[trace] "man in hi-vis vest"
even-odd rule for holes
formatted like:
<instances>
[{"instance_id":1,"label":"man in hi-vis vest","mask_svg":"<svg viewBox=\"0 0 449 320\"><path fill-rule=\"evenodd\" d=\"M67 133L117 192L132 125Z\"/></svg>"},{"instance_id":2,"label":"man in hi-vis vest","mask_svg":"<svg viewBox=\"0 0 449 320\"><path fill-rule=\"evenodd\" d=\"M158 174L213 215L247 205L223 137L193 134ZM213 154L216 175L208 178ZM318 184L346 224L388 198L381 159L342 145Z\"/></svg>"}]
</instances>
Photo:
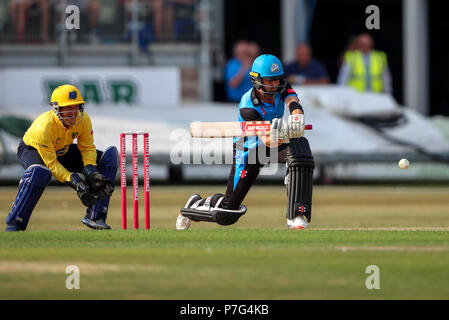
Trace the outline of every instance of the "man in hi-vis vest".
<instances>
[{"instance_id":1,"label":"man in hi-vis vest","mask_svg":"<svg viewBox=\"0 0 449 320\"><path fill-rule=\"evenodd\" d=\"M371 36L365 33L360 35L357 40L359 50L347 51L344 57L344 61L339 73L337 82L341 85L347 85L352 87L359 91L364 91L392 93L391 76L387 61L386 54L381 51L373 50L374 46L374 42Z\"/></svg>"}]
</instances>

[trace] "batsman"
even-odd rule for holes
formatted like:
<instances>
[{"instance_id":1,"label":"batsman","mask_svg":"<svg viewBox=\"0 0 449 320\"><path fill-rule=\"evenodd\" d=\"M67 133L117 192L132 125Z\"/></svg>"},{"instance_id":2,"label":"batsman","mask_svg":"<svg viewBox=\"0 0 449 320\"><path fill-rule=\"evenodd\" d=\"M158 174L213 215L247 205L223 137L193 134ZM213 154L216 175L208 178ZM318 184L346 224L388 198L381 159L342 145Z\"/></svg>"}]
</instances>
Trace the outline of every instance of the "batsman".
<instances>
[{"instance_id":1,"label":"batsman","mask_svg":"<svg viewBox=\"0 0 449 320\"><path fill-rule=\"evenodd\" d=\"M57 180L72 187L83 204L87 208L85 217L80 221L88 227L94 229L110 229L106 222L110 196L114 190L114 181L118 167L118 153L116 148L112 146L102 152L95 148L91 119L84 110L85 102L80 92L75 86L66 84L58 87L51 94L50 110L38 116L27 130L19 144L17 153L18 159L25 171L21 180L16 198L6 219L6 231L25 231L29 222L32 212L49 182L52 176Z\"/></svg>"},{"instance_id":2,"label":"batsman","mask_svg":"<svg viewBox=\"0 0 449 320\"><path fill-rule=\"evenodd\" d=\"M251 68L250 75L253 87L242 96L238 109L240 122L247 121L271 121L271 132L269 136L246 137L235 137L233 141L233 163L225 194L216 193L204 199L198 194L191 195L186 204L181 210L176 222L176 229L181 230L189 229L192 221L214 222L221 225L231 225L237 222L241 216L245 214L247 209L242 203L249 190L255 181L261 169L267 163L266 157L260 157L261 151L265 154L278 153L278 162L285 162L287 166L285 181L287 192L287 228L292 229L306 229L311 220L312 208L312 193L314 161L308 141L304 136L305 123L303 109L295 92L285 78L281 62L277 57L269 54L263 54L256 58ZM287 121L283 121L284 109L285 105L289 108L290 114Z\"/></svg>"}]
</instances>

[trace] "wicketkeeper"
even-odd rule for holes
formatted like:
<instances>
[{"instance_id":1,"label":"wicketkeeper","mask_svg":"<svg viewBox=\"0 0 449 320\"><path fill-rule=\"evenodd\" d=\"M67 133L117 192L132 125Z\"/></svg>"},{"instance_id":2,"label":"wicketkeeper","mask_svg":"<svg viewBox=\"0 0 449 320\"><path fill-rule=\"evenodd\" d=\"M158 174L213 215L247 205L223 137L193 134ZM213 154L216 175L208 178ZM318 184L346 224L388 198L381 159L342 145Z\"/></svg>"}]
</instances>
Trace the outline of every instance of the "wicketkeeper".
<instances>
[{"instance_id":1,"label":"wicketkeeper","mask_svg":"<svg viewBox=\"0 0 449 320\"><path fill-rule=\"evenodd\" d=\"M288 201L287 208L287 227L291 229L306 229L311 220L312 191L314 162L308 140L303 136L305 126L303 109L295 92L285 78L280 60L273 55L265 54L255 58L250 74L253 87L242 96L239 106L239 121L272 121L271 136L247 137L236 137L233 141L233 164L229 177L225 195L217 193L203 199L199 194L193 194L182 209L177 219L176 226L178 230L188 229L193 221L215 222L221 225L232 225L246 212L247 208L241 204L258 175L267 160L261 160L259 155L274 152L278 153L279 162L287 162L287 171L285 180ZM290 114L287 122L282 120L284 112L284 103L289 108Z\"/></svg>"},{"instance_id":2,"label":"wicketkeeper","mask_svg":"<svg viewBox=\"0 0 449 320\"><path fill-rule=\"evenodd\" d=\"M19 184L19 188L16 198L6 219L6 231L22 231L26 230L31 214L52 176L57 180L71 186L76 192L82 203L87 207L86 216L80 221L90 228L95 229L110 229L106 222L110 196L114 190L114 181L118 166L119 159L117 149L112 146L108 148L103 152L95 149L92 126L90 118L84 110L85 102L80 92L74 85L61 85L53 91L50 104L52 110L46 112L37 117L25 134L18 147L18 160L25 170L24 174ZM76 138L78 143L73 143Z\"/></svg>"}]
</instances>

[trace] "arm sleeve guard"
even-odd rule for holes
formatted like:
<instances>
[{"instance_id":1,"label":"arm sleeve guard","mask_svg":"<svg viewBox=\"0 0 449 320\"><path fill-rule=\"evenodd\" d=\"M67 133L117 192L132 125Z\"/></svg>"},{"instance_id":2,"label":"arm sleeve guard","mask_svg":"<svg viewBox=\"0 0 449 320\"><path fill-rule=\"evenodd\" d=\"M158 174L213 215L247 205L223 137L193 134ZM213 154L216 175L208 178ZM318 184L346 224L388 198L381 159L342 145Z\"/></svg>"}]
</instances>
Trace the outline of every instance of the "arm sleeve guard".
<instances>
[{"instance_id":1,"label":"arm sleeve guard","mask_svg":"<svg viewBox=\"0 0 449 320\"><path fill-rule=\"evenodd\" d=\"M297 102L296 101L292 101L289 105L289 109L291 114L294 110L296 110L300 109L299 110L303 111L303 109L301 105Z\"/></svg>"}]
</instances>

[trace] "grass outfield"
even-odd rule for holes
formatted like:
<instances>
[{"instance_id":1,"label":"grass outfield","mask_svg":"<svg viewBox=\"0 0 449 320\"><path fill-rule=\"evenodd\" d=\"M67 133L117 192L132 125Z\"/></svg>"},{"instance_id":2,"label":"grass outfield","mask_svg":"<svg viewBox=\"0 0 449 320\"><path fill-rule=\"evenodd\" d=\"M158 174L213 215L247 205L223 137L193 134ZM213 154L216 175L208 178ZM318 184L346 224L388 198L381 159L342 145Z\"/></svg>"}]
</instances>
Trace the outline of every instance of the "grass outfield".
<instances>
[{"instance_id":1,"label":"grass outfield","mask_svg":"<svg viewBox=\"0 0 449 320\"><path fill-rule=\"evenodd\" d=\"M0 232L0 299L449 299L449 187L315 187L313 207L313 221L309 230L285 230L285 188L273 186L255 186L244 201L249 210L236 225L226 227L196 222L189 231L174 231L174 224L178 211L192 191L205 195L223 189L218 186L182 187L154 186L151 192L152 231L120 231L120 199L118 191L112 198L108 222L115 229L110 231L94 231L82 226L83 208L72 189L49 187L34 212L27 232L15 233ZM68 265L77 265L80 269L80 290L66 290L65 283L67 276L65 270ZM364 272L368 265L377 265L380 270L380 290L367 290L364 284L369 275ZM6 214L15 196L16 188L0 188L0 200Z\"/></svg>"}]
</instances>

